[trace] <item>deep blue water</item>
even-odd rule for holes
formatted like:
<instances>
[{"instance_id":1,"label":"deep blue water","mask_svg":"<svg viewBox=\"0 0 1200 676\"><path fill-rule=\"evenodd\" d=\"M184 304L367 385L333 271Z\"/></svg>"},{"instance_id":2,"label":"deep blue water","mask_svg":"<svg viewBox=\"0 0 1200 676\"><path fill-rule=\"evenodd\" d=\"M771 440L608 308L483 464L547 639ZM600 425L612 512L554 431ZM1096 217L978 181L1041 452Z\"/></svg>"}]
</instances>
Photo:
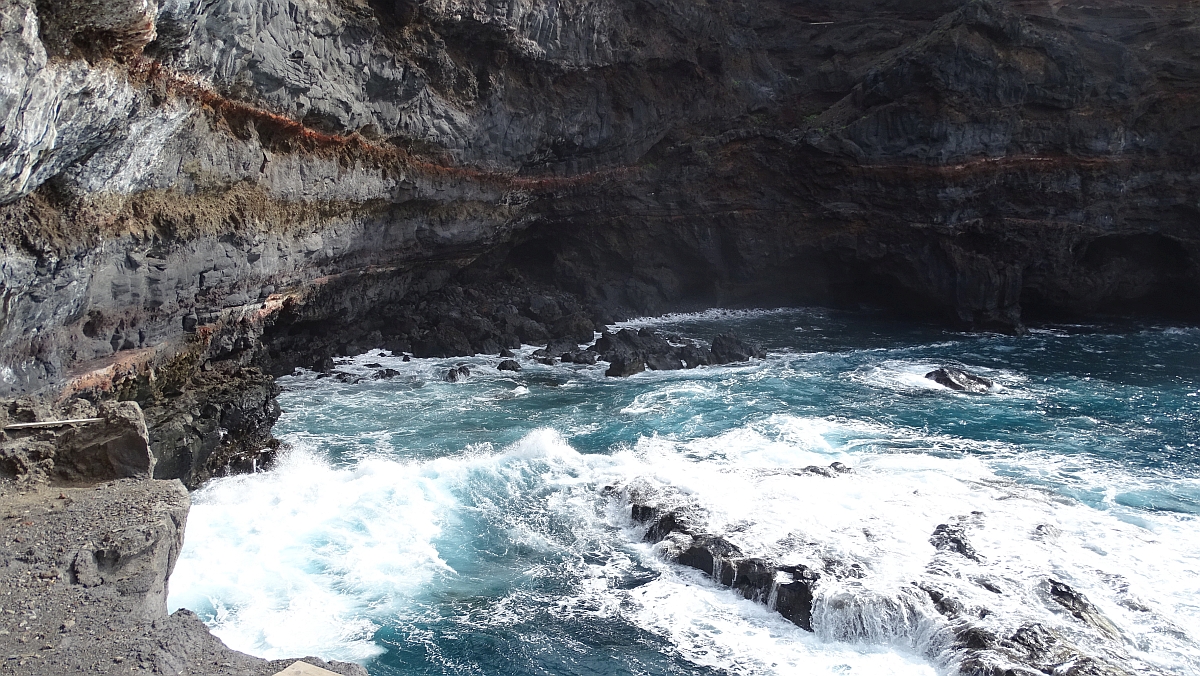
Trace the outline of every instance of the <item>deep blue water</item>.
<instances>
[{"instance_id":1,"label":"deep blue water","mask_svg":"<svg viewBox=\"0 0 1200 676\"><path fill-rule=\"evenodd\" d=\"M932 581L988 612L982 622L1000 633L1032 620L1063 628L1085 647L1098 645L1038 591L1048 577L1062 578L1087 595L1123 633L1102 647L1128 668L1200 674L1200 524L1200 330L1125 324L1039 327L1024 337L954 333L860 313L784 310L746 313L715 312L635 322L701 340L729 327L765 345L769 357L749 364L605 379L602 367L526 365L519 375L495 371L496 357L405 362L376 352L344 361L338 371L365 379L356 383L304 373L283 379L285 416L275 430L293 449L274 471L213 481L195 494L184 551L172 583L171 604L196 609L232 647L272 658L309 654L362 661L375 674L488 674L949 673L956 663L944 622L912 588ZM711 531L725 533L747 552L781 561L860 563L864 580L821 583L813 635L665 560L627 516L630 494L702 509ZM997 382L989 395L955 394L922 376L946 363L963 366ZM934 526L955 519L966 525L983 562L954 559L928 544ZM794 470L837 460L856 468L854 474L829 480ZM461 361L474 370L467 382L445 383L440 374ZM402 372L391 380L374 380L375 363ZM976 582L984 577L1005 593L988 592Z\"/></svg>"}]
</instances>

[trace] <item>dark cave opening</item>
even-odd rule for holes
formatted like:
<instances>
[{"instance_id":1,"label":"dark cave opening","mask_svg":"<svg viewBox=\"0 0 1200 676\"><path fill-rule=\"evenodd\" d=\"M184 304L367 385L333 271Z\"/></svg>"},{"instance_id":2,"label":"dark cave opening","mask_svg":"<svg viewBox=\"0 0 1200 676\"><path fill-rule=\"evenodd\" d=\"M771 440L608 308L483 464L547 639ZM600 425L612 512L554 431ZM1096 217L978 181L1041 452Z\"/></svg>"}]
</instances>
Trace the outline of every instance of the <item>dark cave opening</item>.
<instances>
[{"instance_id":1,"label":"dark cave opening","mask_svg":"<svg viewBox=\"0 0 1200 676\"><path fill-rule=\"evenodd\" d=\"M1200 268L1183 242L1161 233L1140 233L1102 236L1085 242L1076 248L1073 266L1065 276L1059 270L1057 277L1041 272L1035 266L1022 291L1021 302L1024 315L1029 318L1049 320L1097 315L1111 315L1193 321L1200 318Z\"/></svg>"}]
</instances>

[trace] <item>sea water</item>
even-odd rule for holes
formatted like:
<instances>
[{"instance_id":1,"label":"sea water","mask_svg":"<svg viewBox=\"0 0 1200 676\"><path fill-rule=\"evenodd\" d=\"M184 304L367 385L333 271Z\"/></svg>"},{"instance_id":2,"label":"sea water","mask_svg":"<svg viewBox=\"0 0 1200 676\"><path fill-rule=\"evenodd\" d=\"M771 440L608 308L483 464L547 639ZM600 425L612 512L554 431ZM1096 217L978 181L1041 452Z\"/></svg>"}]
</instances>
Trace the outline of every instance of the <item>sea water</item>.
<instances>
[{"instance_id":1,"label":"sea water","mask_svg":"<svg viewBox=\"0 0 1200 676\"><path fill-rule=\"evenodd\" d=\"M1055 627L1091 653L1151 673L1200 674L1200 329L1124 325L1042 326L1021 337L959 333L860 314L816 309L678 315L625 323L704 340L731 328L767 347L768 358L744 364L606 378L603 366L543 365L523 358L521 373L498 372L496 357L404 360L378 351L340 361L335 378L304 371L282 379L284 415L274 432L290 446L271 471L213 480L194 494L184 548L171 581L170 606L194 609L231 648L270 658L310 655L361 662L376 674L952 674L957 657L947 625L917 584L950 592L1000 636L1030 621ZM858 565L861 577L824 577L817 587L811 634L694 570L666 561L629 514L632 495L694 509L709 532L725 534L748 554L782 563ZM1085 594L1120 634L1099 644L1043 592L1051 577ZM996 383L986 396L952 392L923 376L947 363L962 366ZM929 537L944 522L964 526L979 561L933 547ZM830 478L801 470L836 461L854 472ZM443 374L463 362L473 375L451 384ZM400 375L376 380L381 367Z\"/></svg>"}]
</instances>

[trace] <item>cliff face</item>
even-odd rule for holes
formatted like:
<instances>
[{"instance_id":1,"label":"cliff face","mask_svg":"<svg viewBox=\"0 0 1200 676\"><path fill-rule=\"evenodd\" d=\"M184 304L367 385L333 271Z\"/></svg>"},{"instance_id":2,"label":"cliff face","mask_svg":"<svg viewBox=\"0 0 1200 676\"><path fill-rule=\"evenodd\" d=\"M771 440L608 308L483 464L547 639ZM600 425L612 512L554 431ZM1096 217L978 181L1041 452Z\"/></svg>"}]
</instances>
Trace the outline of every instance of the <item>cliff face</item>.
<instances>
[{"instance_id":1,"label":"cliff face","mask_svg":"<svg viewBox=\"0 0 1200 676\"><path fill-rule=\"evenodd\" d=\"M1024 314L1063 317L1109 312L1200 317L1200 107L1200 10L1190 3L1146 0L1091 5L1054 1L950 0L599 0L592 2L509 0L70 0L0 0L0 395L136 399L146 412L157 475L198 483L217 471L252 466L278 413L270 375L344 351L386 344L432 354L572 335L617 315L720 304L867 302L983 328L1019 329ZM542 317L528 289L550 290L555 310Z\"/></svg>"}]
</instances>

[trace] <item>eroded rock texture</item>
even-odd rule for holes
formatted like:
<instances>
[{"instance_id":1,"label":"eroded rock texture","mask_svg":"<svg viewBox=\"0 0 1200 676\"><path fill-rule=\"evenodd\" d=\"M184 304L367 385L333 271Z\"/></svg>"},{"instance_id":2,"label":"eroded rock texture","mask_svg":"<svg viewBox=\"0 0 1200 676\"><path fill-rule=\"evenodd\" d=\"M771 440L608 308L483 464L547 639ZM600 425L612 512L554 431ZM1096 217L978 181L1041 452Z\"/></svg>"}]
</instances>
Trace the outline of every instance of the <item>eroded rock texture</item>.
<instances>
[{"instance_id":1,"label":"eroded rock texture","mask_svg":"<svg viewBox=\"0 0 1200 676\"><path fill-rule=\"evenodd\" d=\"M1046 0L713 0L532 1L528 0L0 1L0 394L135 400L145 410L158 477L178 477L193 485L214 474L255 465L276 414L269 375L320 363L334 353L387 345L431 355L506 347L516 340L572 339L620 316L713 305L868 302L976 327L1019 331L1023 317L1145 312L1188 318L1200 316L1197 144L1200 139L1200 10L1190 3L1143 0L1086 5Z\"/></svg>"}]
</instances>

